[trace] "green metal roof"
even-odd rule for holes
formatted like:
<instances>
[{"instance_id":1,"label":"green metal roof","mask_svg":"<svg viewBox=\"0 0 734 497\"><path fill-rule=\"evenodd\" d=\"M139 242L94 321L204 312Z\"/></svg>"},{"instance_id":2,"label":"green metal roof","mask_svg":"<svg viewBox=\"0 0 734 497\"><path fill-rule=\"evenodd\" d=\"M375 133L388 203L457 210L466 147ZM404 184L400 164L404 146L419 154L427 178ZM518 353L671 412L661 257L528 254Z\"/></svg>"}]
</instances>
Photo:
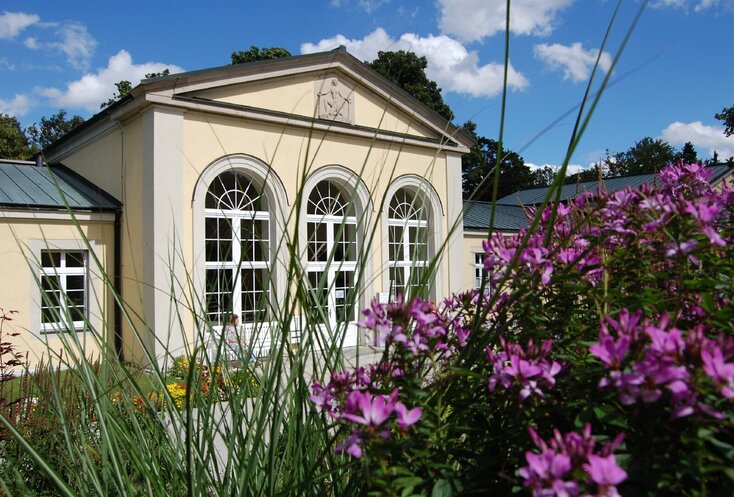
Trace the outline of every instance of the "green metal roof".
<instances>
[{"instance_id":1,"label":"green metal roof","mask_svg":"<svg viewBox=\"0 0 734 497\"><path fill-rule=\"evenodd\" d=\"M517 231L528 226L528 222L525 214L525 210L522 206L503 205L497 204L495 208L494 229L501 231ZM472 201L465 201L463 214L464 228L468 230L477 230L488 231L492 206L492 202Z\"/></svg>"},{"instance_id":2,"label":"green metal roof","mask_svg":"<svg viewBox=\"0 0 734 497\"><path fill-rule=\"evenodd\" d=\"M35 209L66 210L67 203L72 210L105 211L116 211L122 205L115 199L77 174L62 165L38 166L35 162L0 160L0 208Z\"/></svg>"},{"instance_id":3,"label":"green metal roof","mask_svg":"<svg viewBox=\"0 0 734 497\"><path fill-rule=\"evenodd\" d=\"M498 204L503 205L528 206L537 205L542 203L548 191L548 187L537 188L519 191L497 200ZM604 191L611 192L621 190L627 187L638 188L644 184L649 184L655 181L655 174L638 175L608 178L602 180ZM599 180L563 185L561 192L561 201L566 201L586 192L597 193L599 186ZM732 168L727 165L715 165L707 168L713 171L708 181L713 184L727 174Z\"/></svg>"},{"instance_id":4,"label":"green metal roof","mask_svg":"<svg viewBox=\"0 0 734 497\"><path fill-rule=\"evenodd\" d=\"M518 231L528 226L528 221L525 213L527 208L542 204L549 187L542 187L515 192L497 201L495 213L495 230L504 231ZM488 231L492 202L464 201L464 229ZM603 179L603 186L606 192L611 192L621 190L627 187L636 188L655 181L655 175L651 174L638 175ZM572 199L585 192L598 192L598 181L589 181L581 183L564 185L561 190L561 201ZM714 184L728 174L734 170L731 166L725 165L708 166L713 172L708 182Z\"/></svg>"}]
</instances>

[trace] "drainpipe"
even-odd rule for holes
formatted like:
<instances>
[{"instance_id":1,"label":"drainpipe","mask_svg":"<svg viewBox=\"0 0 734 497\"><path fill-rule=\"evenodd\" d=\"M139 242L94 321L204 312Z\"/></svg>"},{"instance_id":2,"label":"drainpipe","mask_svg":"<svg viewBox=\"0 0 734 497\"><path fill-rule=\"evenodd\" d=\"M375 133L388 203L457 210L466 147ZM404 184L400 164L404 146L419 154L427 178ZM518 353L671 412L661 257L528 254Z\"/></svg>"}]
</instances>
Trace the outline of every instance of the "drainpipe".
<instances>
[{"instance_id":1,"label":"drainpipe","mask_svg":"<svg viewBox=\"0 0 734 497\"><path fill-rule=\"evenodd\" d=\"M114 342L115 350L120 360L124 360L123 351L122 322L122 300L121 249L121 238L122 232L121 225L122 209L118 208L115 212L114 227L114 273L113 284L114 290L117 296L115 300L114 311Z\"/></svg>"}]
</instances>

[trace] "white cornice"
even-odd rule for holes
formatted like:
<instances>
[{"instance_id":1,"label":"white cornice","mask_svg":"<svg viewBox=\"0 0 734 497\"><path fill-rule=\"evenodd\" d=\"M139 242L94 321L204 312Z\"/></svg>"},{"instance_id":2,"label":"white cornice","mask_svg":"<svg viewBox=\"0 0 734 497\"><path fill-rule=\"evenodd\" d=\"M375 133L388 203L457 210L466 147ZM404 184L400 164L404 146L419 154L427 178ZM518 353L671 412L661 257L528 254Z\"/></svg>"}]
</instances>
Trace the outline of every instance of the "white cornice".
<instances>
[{"instance_id":1,"label":"white cornice","mask_svg":"<svg viewBox=\"0 0 734 497\"><path fill-rule=\"evenodd\" d=\"M224 105L213 102L209 103L205 100L197 101L174 99L158 94L145 94L145 100L147 104L164 105L194 111L253 120L284 126L290 126L328 133L332 133L403 144L442 151L455 152L460 154L467 153L469 150L461 145L452 145L414 138L407 135L392 135L377 129L356 128L338 123L329 123L315 122L310 118L293 114L287 115L273 112L266 109L238 108L233 105Z\"/></svg>"},{"instance_id":2,"label":"white cornice","mask_svg":"<svg viewBox=\"0 0 734 497\"><path fill-rule=\"evenodd\" d=\"M68 212L58 211L29 210L0 208L0 219L11 221L16 220L61 221L72 222L72 217ZM114 213L104 212L75 212L74 217L77 221L86 222L100 222L109 223L114 222L115 217Z\"/></svg>"}]
</instances>

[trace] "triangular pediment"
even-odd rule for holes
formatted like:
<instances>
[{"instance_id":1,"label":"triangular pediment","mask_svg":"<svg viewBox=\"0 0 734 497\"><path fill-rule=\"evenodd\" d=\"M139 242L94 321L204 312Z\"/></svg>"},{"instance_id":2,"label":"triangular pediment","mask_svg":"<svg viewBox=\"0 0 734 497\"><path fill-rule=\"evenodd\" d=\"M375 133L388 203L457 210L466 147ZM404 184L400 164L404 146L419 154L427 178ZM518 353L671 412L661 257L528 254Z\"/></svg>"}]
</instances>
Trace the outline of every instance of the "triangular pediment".
<instances>
[{"instance_id":1,"label":"triangular pediment","mask_svg":"<svg viewBox=\"0 0 734 497\"><path fill-rule=\"evenodd\" d=\"M352 128L439 144L460 150L468 148L471 142L437 114L342 49L331 52L237 65L164 77L146 81L135 90L136 97L168 97L173 102L194 102L199 110L225 108L233 112L238 109L253 114L271 115L302 122L311 122L329 126L336 131Z\"/></svg>"}]
</instances>

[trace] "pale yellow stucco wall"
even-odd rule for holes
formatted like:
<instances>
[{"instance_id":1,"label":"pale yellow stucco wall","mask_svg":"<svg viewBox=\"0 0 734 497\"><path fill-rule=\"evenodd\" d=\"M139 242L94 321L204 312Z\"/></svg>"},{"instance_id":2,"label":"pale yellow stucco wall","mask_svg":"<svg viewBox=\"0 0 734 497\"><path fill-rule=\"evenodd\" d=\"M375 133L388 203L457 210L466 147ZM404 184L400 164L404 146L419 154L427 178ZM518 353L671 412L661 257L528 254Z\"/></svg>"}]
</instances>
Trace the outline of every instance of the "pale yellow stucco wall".
<instances>
[{"instance_id":1,"label":"pale yellow stucco wall","mask_svg":"<svg viewBox=\"0 0 734 497\"><path fill-rule=\"evenodd\" d=\"M10 329L20 332L20 336L8 339L15 345L16 350L28 355L29 366L33 368L43 358L47 359L65 349L64 342L71 345L71 350L78 350L73 338L78 339L78 345L89 358L100 358L99 340L103 340L113 348L113 330L111 322L112 296L105 283L105 275L113 279L113 252L114 230L112 215L107 215L105 220L99 220L99 215L92 215L98 219L84 220L87 215L79 214L79 228L75 227L64 213L53 213L54 219L47 219L48 213L24 211L12 211L2 210L0 214L0 273L5 283L0 286L0 305L5 311L14 310L13 321L4 323L4 333ZM89 256L88 300L90 307L90 323L92 330L75 332L73 337L50 333L40 333L40 304L41 295L37 282L40 251L47 248L68 249L72 246L84 246L84 236L88 239L101 265L97 264L93 256Z\"/></svg>"},{"instance_id":2,"label":"pale yellow stucco wall","mask_svg":"<svg viewBox=\"0 0 734 497\"><path fill-rule=\"evenodd\" d=\"M444 153L431 149L378 141L373 144L370 140L332 133L311 133L306 129L290 128L192 112L187 112L184 117L184 146L185 168L184 185L186 202L183 232L188 264L193 262L192 246L193 220L190 202L199 176L211 163L224 156L234 154L247 154L256 157L271 166L285 188L289 209L293 209L298 190L308 176L324 166L339 165L358 173L371 194L373 224L378 221L379 210L391 181L401 176L410 174L425 178L433 185L440 200L438 207L440 222L437 244L442 245L449 230L445 209L447 197L446 159ZM386 243L378 226L370 253L374 275L371 287L363 290L370 295L384 291L382 278L377 277L387 262L383 257L382 244ZM440 267L439 279L447 282L448 270L445 264ZM288 229L291 237L298 230L292 217Z\"/></svg>"},{"instance_id":3,"label":"pale yellow stucco wall","mask_svg":"<svg viewBox=\"0 0 734 497\"><path fill-rule=\"evenodd\" d=\"M121 201L123 193L123 177L124 171L123 166L126 161L123 133L119 128L115 127L113 131L106 133L87 144L74 150L74 152L63 159L62 163L117 199Z\"/></svg>"},{"instance_id":4,"label":"pale yellow stucco wall","mask_svg":"<svg viewBox=\"0 0 734 497\"><path fill-rule=\"evenodd\" d=\"M435 135L419 123L407 113L398 109L383 97L341 74L330 73L326 74L302 74L277 78L261 82L252 82L196 92L197 97L298 115L310 118L315 116L317 101L315 89L327 85L330 79L335 77L352 92L348 95L354 99L354 124L386 131L422 137L430 137Z\"/></svg>"}]
</instances>

